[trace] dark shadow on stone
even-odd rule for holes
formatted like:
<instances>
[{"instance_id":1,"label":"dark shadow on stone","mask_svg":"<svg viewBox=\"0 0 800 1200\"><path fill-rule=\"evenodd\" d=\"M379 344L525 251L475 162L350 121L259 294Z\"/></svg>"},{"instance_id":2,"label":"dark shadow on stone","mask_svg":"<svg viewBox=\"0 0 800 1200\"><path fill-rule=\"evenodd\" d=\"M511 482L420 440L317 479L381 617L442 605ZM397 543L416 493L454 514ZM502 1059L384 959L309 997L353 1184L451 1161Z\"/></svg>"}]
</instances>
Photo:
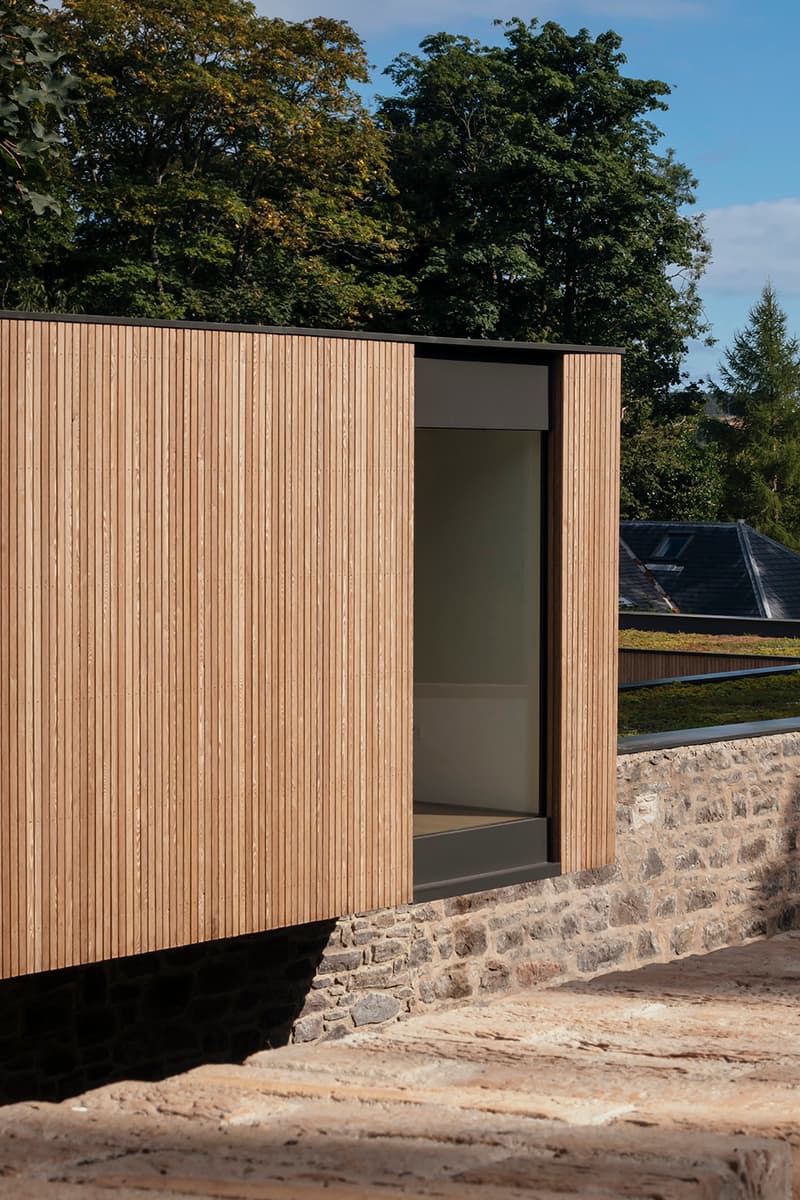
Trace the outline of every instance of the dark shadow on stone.
<instances>
[{"instance_id":1,"label":"dark shadow on stone","mask_svg":"<svg viewBox=\"0 0 800 1200\"><path fill-rule=\"evenodd\" d=\"M155 1080L208 1062L239 1061L256 1051L287 1044L294 1021L301 1011L335 922L327 921L0 981L0 1104L27 1100L54 1101L124 1078Z\"/></svg>"}]
</instances>

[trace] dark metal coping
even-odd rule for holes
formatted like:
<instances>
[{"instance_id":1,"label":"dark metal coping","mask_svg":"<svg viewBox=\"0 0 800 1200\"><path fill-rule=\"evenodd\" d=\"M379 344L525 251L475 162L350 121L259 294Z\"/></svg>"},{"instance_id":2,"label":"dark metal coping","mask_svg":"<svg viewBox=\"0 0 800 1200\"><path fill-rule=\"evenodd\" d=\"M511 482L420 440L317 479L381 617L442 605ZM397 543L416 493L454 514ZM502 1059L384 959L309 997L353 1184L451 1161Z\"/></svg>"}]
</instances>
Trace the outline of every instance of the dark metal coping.
<instances>
[{"instance_id":1,"label":"dark metal coping","mask_svg":"<svg viewBox=\"0 0 800 1200\"><path fill-rule=\"evenodd\" d=\"M745 678L785 674L789 674L800 671L800 663L794 662L789 664L762 668L749 668L718 672L672 677L665 677L620 684L618 690L623 691L642 689L665 686L678 683L699 684L728 681Z\"/></svg>"},{"instance_id":2,"label":"dark metal coping","mask_svg":"<svg viewBox=\"0 0 800 1200\"><path fill-rule=\"evenodd\" d=\"M617 347L442 337L408 334L396 334L350 330L339 330L195 321L177 321L97 315L26 312L15 310L0 310L0 319L32 319L48 322L61 322L181 329L211 330L363 340L409 343L423 347L502 351L516 353L598 353L625 354L624 348Z\"/></svg>"},{"instance_id":3,"label":"dark metal coping","mask_svg":"<svg viewBox=\"0 0 800 1200\"><path fill-rule=\"evenodd\" d=\"M787 733L800 732L800 716L756 722L748 722L630 736L618 739L617 752L621 755L649 751L655 751L681 747L752 738Z\"/></svg>"}]
</instances>

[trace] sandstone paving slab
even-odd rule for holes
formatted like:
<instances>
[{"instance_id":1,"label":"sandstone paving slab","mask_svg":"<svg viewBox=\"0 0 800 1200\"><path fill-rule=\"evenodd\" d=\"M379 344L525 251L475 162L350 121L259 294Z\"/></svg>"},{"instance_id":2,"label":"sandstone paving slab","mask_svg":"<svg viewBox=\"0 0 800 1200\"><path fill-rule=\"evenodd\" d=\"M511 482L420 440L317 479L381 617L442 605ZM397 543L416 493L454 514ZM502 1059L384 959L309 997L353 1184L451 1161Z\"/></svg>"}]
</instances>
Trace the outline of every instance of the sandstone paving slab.
<instances>
[{"instance_id":1,"label":"sandstone paving slab","mask_svg":"<svg viewBox=\"0 0 800 1200\"><path fill-rule=\"evenodd\" d=\"M13 1152L0 1133L0 1196L100 1198L113 1195L214 1196L251 1200L390 1196L499 1199L503 1197L586 1197L597 1200L619 1197L672 1200L786 1200L791 1191L787 1147L773 1141L691 1134L679 1137L650 1130L585 1129L515 1117L497 1121L438 1104L394 1106L388 1102L363 1104L359 1110L335 1097L265 1110L253 1094L236 1090L232 1074L226 1088L211 1087L202 1071L189 1078L138 1087L126 1107L109 1106L103 1091L86 1096L80 1112L66 1106L43 1106L16 1124Z\"/></svg>"},{"instance_id":2,"label":"sandstone paving slab","mask_svg":"<svg viewBox=\"0 0 800 1200\"><path fill-rule=\"evenodd\" d=\"M469 1005L321 1045L292 1047L253 1056L246 1065L213 1065L155 1083L131 1081L110 1085L58 1105L28 1104L0 1108L0 1197L47 1198L214 1196L253 1200L391 1196L498 1199L504 1197L648 1198L784 1200L791 1195L791 1151L800 1148L800 936L788 935L738 949L567 986L502 997L485 1006ZM795 1195L800 1197L800 1164L794 1160Z\"/></svg>"}]
</instances>

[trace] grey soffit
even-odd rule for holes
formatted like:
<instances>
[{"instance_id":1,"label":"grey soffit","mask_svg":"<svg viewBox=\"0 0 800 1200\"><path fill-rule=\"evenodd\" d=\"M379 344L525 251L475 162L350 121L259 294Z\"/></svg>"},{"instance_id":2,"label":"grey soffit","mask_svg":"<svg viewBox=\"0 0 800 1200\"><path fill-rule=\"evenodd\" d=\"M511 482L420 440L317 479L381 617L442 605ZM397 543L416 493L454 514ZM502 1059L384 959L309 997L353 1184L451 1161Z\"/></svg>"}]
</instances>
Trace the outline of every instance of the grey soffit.
<instances>
[{"instance_id":1,"label":"grey soffit","mask_svg":"<svg viewBox=\"0 0 800 1200\"><path fill-rule=\"evenodd\" d=\"M437 356L418 356L415 360L415 421L418 428L455 428L525 430L547 430L549 426L549 367L539 364L489 361Z\"/></svg>"},{"instance_id":2,"label":"grey soffit","mask_svg":"<svg viewBox=\"0 0 800 1200\"><path fill-rule=\"evenodd\" d=\"M422 347L445 347L460 348L466 351L499 351L511 355L534 352L544 355L555 353L592 353L625 354L624 348L606 346L447 337L435 337L424 335L315 328L193 321L176 321L119 317L111 315L95 315L28 312L16 310L0 310L0 319L33 320L90 324L103 324L142 327L250 332L357 340L383 341L413 344Z\"/></svg>"}]
</instances>

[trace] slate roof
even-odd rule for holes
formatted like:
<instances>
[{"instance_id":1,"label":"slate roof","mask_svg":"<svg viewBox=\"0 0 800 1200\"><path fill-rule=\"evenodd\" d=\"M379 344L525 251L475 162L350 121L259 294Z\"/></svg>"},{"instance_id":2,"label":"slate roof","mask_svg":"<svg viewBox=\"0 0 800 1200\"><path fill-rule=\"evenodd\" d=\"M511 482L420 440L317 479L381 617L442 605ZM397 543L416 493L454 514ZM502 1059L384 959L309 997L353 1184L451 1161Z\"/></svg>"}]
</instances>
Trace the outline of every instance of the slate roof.
<instances>
[{"instance_id":1,"label":"slate roof","mask_svg":"<svg viewBox=\"0 0 800 1200\"><path fill-rule=\"evenodd\" d=\"M621 536L620 541L619 597L620 609L644 612L671 612L675 610L654 577L635 556Z\"/></svg>"},{"instance_id":2,"label":"slate roof","mask_svg":"<svg viewBox=\"0 0 800 1200\"><path fill-rule=\"evenodd\" d=\"M621 521L620 595L634 599L641 594L647 607L638 611L666 611L653 608L652 593L636 592L631 582L633 560L653 579L673 609L682 613L800 620L800 554L758 532L744 522L720 523Z\"/></svg>"}]
</instances>

